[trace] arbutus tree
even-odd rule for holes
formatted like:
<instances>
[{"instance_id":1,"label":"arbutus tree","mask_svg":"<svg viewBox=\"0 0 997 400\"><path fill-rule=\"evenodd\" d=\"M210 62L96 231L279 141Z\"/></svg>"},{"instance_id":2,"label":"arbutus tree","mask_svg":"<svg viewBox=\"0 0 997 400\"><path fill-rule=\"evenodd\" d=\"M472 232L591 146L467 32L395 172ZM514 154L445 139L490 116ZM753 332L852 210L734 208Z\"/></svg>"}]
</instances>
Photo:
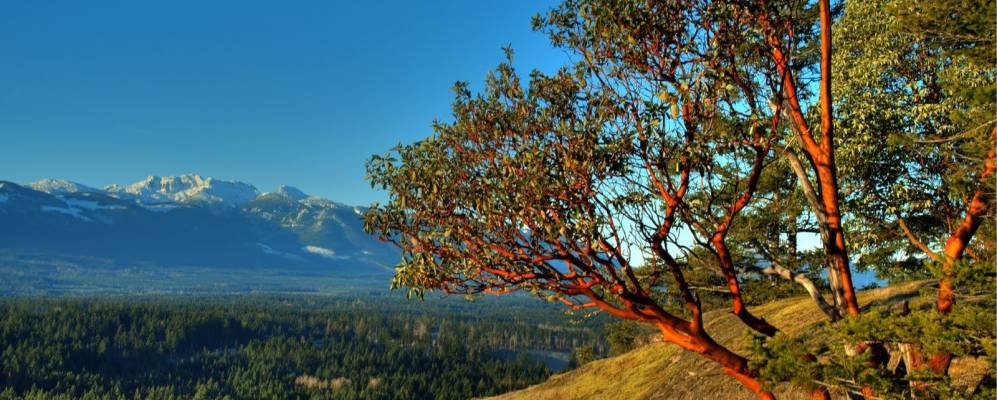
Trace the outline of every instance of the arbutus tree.
<instances>
[{"instance_id":1,"label":"arbutus tree","mask_svg":"<svg viewBox=\"0 0 997 400\"><path fill-rule=\"evenodd\" d=\"M452 124L437 124L435 137L397 149L394 154L373 158L368 169L374 183L390 190L391 202L373 208L366 216L369 228L405 250L394 283L416 290L439 289L449 293L507 293L521 289L577 309L595 307L619 318L649 322L660 330L664 339L719 363L726 372L763 397L770 397L747 367L747 360L713 340L705 330L700 305L691 289L684 287L679 261L673 260L662 244L671 236L681 199L688 192L698 125L663 129L665 123L648 117L668 115L668 107L622 108L606 92L584 91L583 75L564 71L552 77L533 74L528 91L522 91L518 77L507 63L488 79L484 95L474 96L458 84ZM661 273L670 273L679 282L687 302L688 318L668 312L656 301L653 283ZM666 259L661 268L643 269L632 261L641 243ZM638 123L645 134L623 128ZM653 234L644 236L642 227L655 226ZM652 217L644 214L651 209L665 209Z\"/></svg>"},{"instance_id":2,"label":"arbutus tree","mask_svg":"<svg viewBox=\"0 0 997 400\"><path fill-rule=\"evenodd\" d=\"M774 264L754 271L778 276L798 283L809 292L816 305L834 321L844 314L857 315L859 310L852 282L839 205L831 117L830 78L830 5L824 1L812 6L800 3L772 2L679 2L628 3L622 2L568 2L544 20L554 43L572 50L583 57L589 70L603 82L616 78L637 76L651 82L674 82L673 72L698 63L705 65L706 75L722 82L736 96L721 99L728 117L749 119L756 123L770 120L772 133L783 131L778 121L783 113L789 117L791 131L809 145L803 148L818 179L817 190L805 191L817 216L830 269L828 273L840 310L829 308L810 279ZM705 145L716 157L701 164L710 166L700 171L699 177L707 183L692 195L690 201L678 201L686 225L701 246L714 255L728 285L732 311L749 327L768 336L774 335L778 329L749 313L741 295L733 256L726 241L733 220L752 199L767 155L775 138L757 139L733 138L729 135L709 141L720 146ZM793 74L806 68L807 57L795 58L796 52L815 42L821 44L820 58L822 130L816 140L803 115L801 91ZM733 180L733 193L713 189L713 173L737 158L716 150L731 142L754 143L754 168ZM677 29L706 33L704 46L691 40L661 41L662 33ZM657 24L644 25L650 14L662 18ZM690 205L697 200L707 206L696 213ZM654 247L667 264L670 259L660 245ZM633 85L607 85L617 93ZM828 397L827 390L820 388L813 393L819 397ZM757 267L756 260L750 259L743 263L750 268ZM676 287L687 288L688 284L676 278ZM813 26L820 26L820 35L810 34ZM797 161L794 168L799 174L802 170ZM810 183L804 172L800 181ZM677 98L666 93L665 98L671 100ZM682 298L690 298L683 289Z\"/></svg>"},{"instance_id":3,"label":"arbutus tree","mask_svg":"<svg viewBox=\"0 0 997 400\"><path fill-rule=\"evenodd\" d=\"M526 90L509 62L490 75L481 94L473 96L464 84L457 84L453 123L435 123L435 136L372 159L367 168L372 183L390 193L389 203L374 206L366 215L368 229L404 250L393 285L411 288L417 295L428 289L467 294L527 291L576 309L597 308L617 317L654 324L667 341L717 362L725 372L762 398L770 398L743 357L716 342L704 328L701 302L684 277L690 245L681 232L690 233L712 254L729 287L732 311L752 329L773 336L777 329L749 312L740 296L738 270L725 240L739 213L749 206L780 125L783 82L765 58L756 56L766 45L757 32L755 17L736 4L721 2L567 2L536 21L537 27L548 32L554 44L574 51L583 61L550 77L534 72ZM659 300L665 274L685 304L681 315L666 310Z\"/></svg>"},{"instance_id":4,"label":"arbutus tree","mask_svg":"<svg viewBox=\"0 0 997 400\"><path fill-rule=\"evenodd\" d=\"M546 19L538 21L551 35L552 42L582 56L589 71L603 82L637 75L647 81L667 82L677 67L699 64L730 93L736 93L736 100L721 99L720 103L728 106L726 115L753 120L754 128L767 126L760 121L771 121L771 137L764 138L765 145L770 149L786 136L809 139L809 159L820 181L815 190L802 165L786 144L779 149L793 165L817 219L830 269L828 273L839 310L828 306L811 280L782 266L769 256L770 266L760 269L754 259L743 264L756 272L780 277L799 284L810 293L816 305L833 320L859 311L852 284L838 198L832 124L817 137L810 131L801 104L804 99L795 73L813 68L806 63L814 58L808 47L822 42L819 60L830 62L830 9L828 5L785 2L672 1L639 3L568 1ZM745 308L733 272L735 263L725 240L730 230L730 222L721 223L726 216L732 219L744 210L745 204L735 205L733 199L728 206L709 211L707 222L693 218L687 221L692 232L704 235L701 245L715 255L728 283L734 313L757 331L771 336L776 329L751 315ZM706 41L661 42L661 31L684 30L705 32ZM750 174L742 171L743 182L755 181L744 194L746 201L751 200L760 172L761 168ZM831 115L829 88L818 102L826 115ZM714 167L729 162L722 153L714 152L718 157L704 164ZM822 65L818 71L830 86L830 65ZM644 14L653 14L661 18L647 25ZM788 116L789 124L778 123L782 116ZM738 139L742 144L752 141L743 137ZM820 34L813 32L814 25L820 27ZM621 85L608 85L618 92ZM665 100L676 100L666 92ZM711 196L708 189L698 194ZM722 205L710 200L709 206ZM796 57L797 52L811 55Z\"/></svg>"},{"instance_id":5,"label":"arbutus tree","mask_svg":"<svg viewBox=\"0 0 997 400\"><path fill-rule=\"evenodd\" d=\"M535 20L535 26L549 34L552 43L578 56L578 63L550 76L534 72L526 85L507 62L488 77L480 94L472 94L465 83L456 85L452 122L435 122L433 136L373 158L367 166L371 184L387 191L390 199L366 213L367 229L404 250L393 284L420 296L426 289L461 294L528 292L575 309L597 309L620 318L655 325L665 340L712 360L761 398L772 398L745 357L714 341L704 324L701 292L687 279L696 264L722 276L730 309L749 328L771 338L778 330L748 310L743 294L745 271L782 277L799 284L832 321L861 315L852 280L836 151L831 65L831 2L727 1L651 1L569 0ZM794 202L807 205L820 238L834 305L827 304L813 281L793 268L805 264L794 254L780 254L781 249L795 249L795 236L806 223L800 211L780 213L787 226L752 222L765 214L765 206L794 191ZM987 208L971 206L952 243L953 254L966 248ZM765 204L759 204L759 181L794 176L796 188L762 188ZM751 229L764 226L767 243L742 242ZM818 363L806 350L792 353L793 362ZM848 339L845 349L866 350L865 342ZM966 204L988 204L989 191L980 186L982 200ZM809 78L818 77L818 94L810 93ZM830 394L819 386L813 395L826 399Z\"/></svg>"}]
</instances>

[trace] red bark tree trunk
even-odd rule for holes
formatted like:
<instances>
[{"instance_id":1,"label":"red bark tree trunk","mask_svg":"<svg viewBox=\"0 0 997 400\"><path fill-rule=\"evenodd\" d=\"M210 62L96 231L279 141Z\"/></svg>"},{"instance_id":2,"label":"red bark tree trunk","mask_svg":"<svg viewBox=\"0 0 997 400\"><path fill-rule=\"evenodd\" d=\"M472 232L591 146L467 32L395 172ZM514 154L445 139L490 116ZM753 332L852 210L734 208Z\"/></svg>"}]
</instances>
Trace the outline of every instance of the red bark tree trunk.
<instances>
[{"instance_id":1,"label":"red bark tree trunk","mask_svg":"<svg viewBox=\"0 0 997 400\"><path fill-rule=\"evenodd\" d=\"M966 215L961 223L952 234L946 243L937 303L936 307L939 312L944 314L950 312L954 303L954 291L952 279L955 274L955 264L960 261L970 241L979 227L993 200L992 193L987 186L988 182L995 171L995 150L992 146L988 152L980 178L979 186L967 208ZM993 135L997 138L997 126L993 131Z\"/></svg>"},{"instance_id":2,"label":"red bark tree trunk","mask_svg":"<svg viewBox=\"0 0 997 400\"><path fill-rule=\"evenodd\" d=\"M821 26L820 96L821 116L821 129L820 156L815 157L817 174L821 192L821 196L827 217L827 226L830 236L830 243L825 243L833 260L848 313L852 315L859 315L860 311L852 282L847 249L841 219L833 138L833 106L831 85L832 79L831 59L832 55L832 28L830 0L820 0L819 7Z\"/></svg>"},{"instance_id":3,"label":"red bark tree trunk","mask_svg":"<svg viewBox=\"0 0 997 400\"><path fill-rule=\"evenodd\" d=\"M753 392L760 400L776 400L771 392L764 390L762 383L757 379L757 374L748 367L748 361L743 357L731 351L718 343L703 331L688 333L680 332L668 324L664 323L657 323L665 341L675 344L686 350L698 353L704 357L718 363L723 369L724 373L736 379L745 387Z\"/></svg>"},{"instance_id":4,"label":"red bark tree trunk","mask_svg":"<svg viewBox=\"0 0 997 400\"><path fill-rule=\"evenodd\" d=\"M818 142L805 117L800 103L788 56L783 50L779 36L770 28L769 39L773 59L783 82L783 89L788 106L788 113L800 140L802 149L813 170L820 195L820 202L814 206L816 214L822 214L827 217L824 225L828 232L828 237L823 239L825 252L830 259L831 281L838 280L835 290L844 300L845 311L852 315L858 315L860 311L852 282L845 236L841 221L836 167L834 155L833 124L833 110L831 88L831 13L829 0L819 1L821 25L820 98L821 118L820 141ZM769 24L763 19L762 24Z\"/></svg>"},{"instance_id":5,"label":"red bark tree trunk","mask_svg":"<svg viewBox=\"0 0 997 400\"><path fill-rule=\"evenodd\" d=\"M943 253L942 268L942 276L940 280L938 297L936 305L937 312L944 314L951 313L954 303L954 285L953 281L956 265L961 259L994 200L988 184L997 166L995 148L991 147L988 151L980 177L979 187L968 205L964 219L948 239ZM938 352L925 359L919 346L911 345L908 351L907 361L908 367L912 370L925 368L935 374L942 375L946 374L951 363L952 355L946 352ZM915 390L924 390L930 385L920 382L910 382ZM992 138L997 138L997 126L992 130Z\"/></svg>"},{"instance_id":6,"label":"red bark tree trunk","mask_svg":"<svg viewBox=\"0 0 997 400\"><path fill-rule=\"evenodd\" d=\"M740 290L735 271L732 257L723 239L715 237L712 242L718 260L732 297L732 313L752 329L772 338L779 330L763 319L755 316L747 309L740 294Z\"/></svg>"}]
</instances>

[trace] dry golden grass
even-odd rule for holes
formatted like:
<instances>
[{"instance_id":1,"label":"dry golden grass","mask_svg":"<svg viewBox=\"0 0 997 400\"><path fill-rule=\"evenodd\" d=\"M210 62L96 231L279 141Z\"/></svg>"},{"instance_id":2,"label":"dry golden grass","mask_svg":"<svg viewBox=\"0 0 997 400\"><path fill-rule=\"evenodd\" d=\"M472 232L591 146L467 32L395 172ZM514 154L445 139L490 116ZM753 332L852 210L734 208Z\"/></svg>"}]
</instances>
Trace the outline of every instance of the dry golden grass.
<instances>
[{"instance_id":1,"label":"dry golden grass","mask_svg":"<svg viewBox=\"0 0 997 400\"><path fill-rule=\"evenodd\" d=\"M575 370L553 376L545 382L525 389L490 398L494 400L508 400L527 399L534 400L611 399L686 399L694 400L731 399L753 399L754 395L725 374L714 364L693 353L687 352L671 344L655 343L616 357L593 361ZM753 312L762 317L786 333L797 334L827 319L808 298L800 297L773 302L752 308ZM737 351L741 350L746 327L729 312L717 311L707 314L707 330L721 343ZM919 290L926 282L912 282L885 288L870 290L858 294L862 306L883 305L917 297ZM798 388L787 384L776 387L775 394L780 399L806 399L806 394Z\"/></svg>"}]
</instances>

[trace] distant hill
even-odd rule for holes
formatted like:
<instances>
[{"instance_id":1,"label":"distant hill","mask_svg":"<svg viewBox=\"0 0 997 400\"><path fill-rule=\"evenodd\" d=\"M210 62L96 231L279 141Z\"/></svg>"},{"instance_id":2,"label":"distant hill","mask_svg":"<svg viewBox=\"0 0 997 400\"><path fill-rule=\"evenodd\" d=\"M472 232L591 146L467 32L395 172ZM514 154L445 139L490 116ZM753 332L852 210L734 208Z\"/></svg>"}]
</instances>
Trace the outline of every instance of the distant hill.
<instances>
[{"instance_id":1,"label":"distant hill","mask_svg":"<svg viewBox=\"0 0 997 400\"><path fill-rule=\"evenodd\" d=\"M52 284L45 279L56 279L41 269L61 266L79 275L90 271L127 270L140 275L155 272L214 271L229 276L254 270L269 271L272 275L340 277L354 285L358 280L369 282L368 286L385 287L399 253L392 247L375 239L362 230L364 207L353 207L310 195L290 186L281 186L271 192L262 193L250 184L191 175L151 177L130 185L113 185L100 189L69 181L48 179L24 185L0 180L0 279L9 275L10 281L19 279L21 289Z\"/></svg>"},{"instance_id":2,"label":"distant hill","mask_svg":"<svg viewBox=\"0 0 997 400\"><path fill-rule=\"evenodd\" d=\"M615 357L593 361L575 370L553 376L543 383L521 390L490 398L496 400L650 399L675 400L740 399L749 400L757 398L733 379L724 374L717 365L674 345L657 342ZM752 308L754 312L785 332L795 335L825 320L825 316L807 297L778 301ZM705 314L707 331L719 342L743 354L742 344L746 328L732 313L725 311L716 311ZM866 291L858 294L863 307L885 305L916 297L924 282L912 282L891 287ZM783 384L776 388L775 394L778 399L807 399L807 393L789 384Z\"/></svg>"}]
</instances>

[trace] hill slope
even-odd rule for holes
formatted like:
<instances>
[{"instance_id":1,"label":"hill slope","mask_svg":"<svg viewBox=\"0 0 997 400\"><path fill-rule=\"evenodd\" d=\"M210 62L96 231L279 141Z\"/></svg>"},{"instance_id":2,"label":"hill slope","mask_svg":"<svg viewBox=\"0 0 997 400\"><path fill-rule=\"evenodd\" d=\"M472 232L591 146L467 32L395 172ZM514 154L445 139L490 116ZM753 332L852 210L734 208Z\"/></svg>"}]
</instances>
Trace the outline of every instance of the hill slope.
<instances>
[{"instance_id":1,"label":"hill slope","mask_svg":"<svg viewBox=\"0 0 997 400\"><path fill-rule=\"evenodd\" d=\"M671 344L655 343L616 357L593 361L575 370L553 376L545 382L522 390L491 398L495 400L509 400L528 399L534 400L609 399L755 399L754 395L722 372L717 365ZM801 297L779 301L751 308L754 312L785 332L796 334L826 319L810 299ZM729 312L719 311L706 314L706 328L719 342L740 352L746 327ZM912 282L891 287L866 291L859 294L859 299L863 306L891 303L916 296L923 282ZM806 393L788 384L776 388L775 393L779 399L806 399Z\"/></svg>"}]
</instances>

